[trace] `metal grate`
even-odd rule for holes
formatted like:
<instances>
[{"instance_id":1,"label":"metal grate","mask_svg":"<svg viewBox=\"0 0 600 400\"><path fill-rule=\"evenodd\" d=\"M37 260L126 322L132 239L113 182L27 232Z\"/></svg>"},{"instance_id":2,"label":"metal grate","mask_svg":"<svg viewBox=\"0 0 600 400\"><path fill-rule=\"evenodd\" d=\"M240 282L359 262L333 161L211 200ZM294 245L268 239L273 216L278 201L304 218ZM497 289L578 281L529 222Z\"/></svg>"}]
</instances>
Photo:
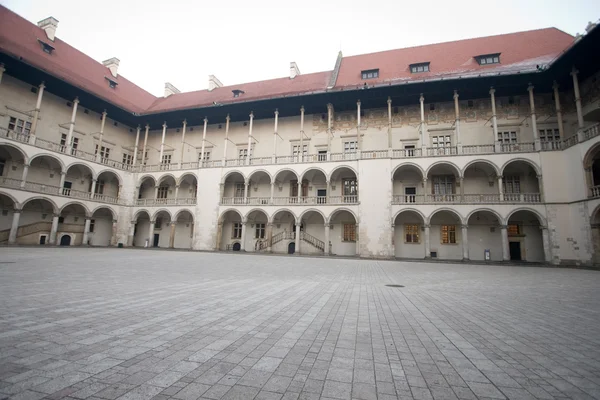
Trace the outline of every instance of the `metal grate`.
<instances>
[{"instance_id":1,"label":"metal grate","mask_svg":"<svg viewBox=\"0 0 600 400\"><path fill-rule=\"evenodd\" d=\"M384 286L388 287L399 288L404 288L405 286L397 284L388 284Z\"/></svg>"}]
</instances>

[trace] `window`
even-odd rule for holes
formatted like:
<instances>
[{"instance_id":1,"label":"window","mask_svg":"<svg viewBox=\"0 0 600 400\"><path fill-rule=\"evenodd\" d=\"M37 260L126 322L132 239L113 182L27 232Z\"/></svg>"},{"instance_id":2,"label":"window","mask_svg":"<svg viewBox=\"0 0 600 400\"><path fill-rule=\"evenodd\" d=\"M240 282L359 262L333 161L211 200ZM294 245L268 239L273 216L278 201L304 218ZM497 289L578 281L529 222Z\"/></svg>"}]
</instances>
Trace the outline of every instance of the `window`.
<instances>
[{"instance_id":1,"label":"window","mask_svg":"<svg viewBox=\"0 0 600 400\"><path fill-rule=\"evenodd\" d=\"M264 239L265 237L265 233L266 229L265 226L267 226L263 223L258 223L256 224L255 225L255 238L258 239Z\"/></svg>"},{"instance_id":2,"label":"window","mask_svg":"<svg viewBox=\"0 0 600 400\"><path fill-rule=\"evenodd\" d=\"M10 117L8 128L8 129L17 133L22 133L28 135L30 134L31 128L31 122L26 121L12 117Z\"/></svg>"},{"instance_id":3,"label":"window","mask_svg":"<svg viewBox=\"0 0 600 400\"><path fill-rule=\"evenodd\" d=\"M357 141L346 141L348 142L344 142L344 153L356 153L357 149Z\"/></svg>"},{"instance_id":4,"label":"window","mask_svg":"<svg viewBox=\"0 0 600 400\"><path fill-rule=\"evenodd\" d=\"M495 64L499 64L500 62L500 53L495 53L497 54L492 54L476 56L475 58L481 66L482 65Z\"/></svg>"},{"instance_id":5,"label":"window","mask_svg":"<svg viewBox=\"0 0 600 400\"><path fill-rule=\"evenodd\" d=\"M432 141L432 147L437 148L451 147L451 136L449 135L444 135L442 136L433 136L431 137Z\"/></svg>"},{"instance_id":6,"label":"window","mask_svg":"<svg viewBox=\"0 0 600 400\"><path fill-rule=\"evenodd\" d=\"M101 158L103 161L107 161L109 157L110 152L110 148L109 148L102 146L100 150L100 154ZM96 145L95 148L95 154L98 154L98 145Z\"/></svg>"},{"instance_id":7,"label":"window","mask_svg":"<svg viewBox=\"0 0 600 400\"><path fill-rule=\"evenodd\" d=\"M241 239L242 235L242 226L241 222L235 222L233 223L232 232L232 239Z\"/></svg>"},{"instance_id":8,"label":"window","mask_svg":"<svg viewBox=\"0 0 600 400\"><path fill-rule=\"evenodd\" d=\"M123 153L123 159L122 163L125 165L132 165L133 158L131 154Z\"/></svg>"},{"instance_id":9,"label":"window","mask_svg":"<svg viewBox=\"0 0 600 400\"><path fill-rule=\"evenodd\" d=\"M62 223L60 224L64 223L64 219L65 221L64 217L59 217L58 222L58 223Z\"/></svg>"},{"instance_id":10,"label":"window","mask_svg":"<svg viewBox=\"0 0 600 400\"><path fill-rule=\"evenodd\" d=\"M408 203L416 203L416 187L405 187L405 202Z\"/></svg>"},{"instance_id":11,"label":"window","mask_svg":"<svg viewBox=\"0 0 600 400\"><path fill-rule=\"evenodd\" d=\"M109 80L109 87L112 88L116 88L117 84L115 81Z\"/></svg>"},{"instance_id":12,"label":"window","mask_svg":"<svg viewBox=\"0 0 600 400\"><path fill-rule=\"evenodd\" d=\"M5 159L0 159L0 176L4 175L3 174L4 168L5 167L6 161Z\"/></svg>"},{"instance_id":13,"label":"window","mask_svg":"<svg viewBox=\"0 0 600 400\"><path fill-rule=\"evenodd\" d=\"M202 157L202 153L199 153L198 156L198 162L207 161L209 161L211 158L211 151L206 151L205 149L204 153L204 157Z\"/></svg>"},{"instance_id":14,"label":"window","mask_svg":"<svg viewBox=\"0 0 600 400\"><path fill-rule=\"evenodd\" d=\"M78 144L78 138L72 137L71 141L72 153L73 154L75 154L77 150ZM62 134L61 137L60 143L62 151L66 150L66 146L67 134Z\"/></svg>"},{"instance_id":15,"label":"window","mask_svg":"<svg viewBox=\"0 0 600 400\"><path fill-rule=\"evenodd\" d=\"M414 224L405 224L404 228L405 234L405 242L408 243L419 243L419 226Z\"/></svg>"},{"instance_id":16,"label":"window","mask_svg":"<svg viewBox=\"0 0 600 400\"><path fill-rule=\"evenodd\" d=\"M502 144L513 144L517 143L517 135L516 131L511 131L507 132L498 132L498 141Z\"/></svg>"},{"instance_id":17,"label":"window","mask_svg":"<svg viewBox=\"0 0 600 400\"><path fill-rule=\"evenodd\" d=\"M356 196L357 194L357 180L353 178L348 178L350 179L343 179L343 192L344 196Z\"/></svg>"},{"instance_id":18,"label":"window","mask_svg":"<svg viewBox=\"0 0 600 400\"><path fill-rule=\"evenodd\" d=\"M343 241L346 242L355 242L356 240L356 225L353 223L349 224L343 224Z\"/></svg>"},{"instance_id":19,"label":"window","mask_svg":"<svg viewBox=\"0 0 600 400\"><path fill-rule=\"evenodd\" d=\"M245 184L243 183L236 183L235 186L235 193L234 197L238 198L242 198L244 197L245 189Z\"/></svg>"},{"instance_id":20,"label":"window","mask_svg":"<svg viewBox=\"0 0 600 400\"><path fill-rule=\"evenodd\" d=\"M95 223L95 219L91 219L90 222L89 228L89 232L92 233L94 232Z\"/></svg>"},{"instance_id":21,"label":"window","mask_svg":"<svg viewBox=\"0 0 600 400\"><path fill-rule=\"evenodd\" d=\"M299 156L300 149L300 145L293 145L292 148L292 153L294 157L295 158ZM304 160L304 158L308 153L308 145L303 145L302 148L302 157Z\"/></svg>"},{"instance_id":22,"label":"window","mask_svg":"<svg viewBox=\"0 0 600 400\"><path fill-rule=\"evenodd\" d=\"M363 80L368 79L378 78L379 76L379 69L373 69L371 70L367 70L361 71L361 75Z\"/></svg>"},{"instance_id":23,"label":"window","mask_svg":"<svg viewBox=\"0 0 600 400\"><path fill-rule=\"evenodd\" d=\"M441 240L442 244L455 244L456 242L456 226L454 225L442 225L441 228Z\"/></svg>"},{"instance_id":24,"label":"window","mask_svg":"<svg viewBox=\"0 0 600 400\"><path fill-rule=\"evenodd\" d=\"M559 130L557 129L541 129L540 131L539 129L540 140L544 142L549 142L560 141L560 137Z\"/></svg>"},{"instance_id":25,"label":"window","mask_svg":"<svg viewBox=\"0 0 600 400\"><path fill-rule=\"evenodd\" d=\"M166 199L168 194L168 190L169 190L168 186L159 186L157 193L157 198L160 199Z\"/></svg>"},{"instance_id":26,"label":"window","mask_svg":"<svg viewBox=\"0 0 600 400\"><path fill-rule=\"evenodd\" d=\"M429 65L430 67L430 63L428 62L424 63L410 64L410 69L411 73L416 73L429 72L430 70Z\"/></svg>"},{"instance_id":27,"label":"window","mask_svg":"<svg viewBox=\"0 0 600 400\"><path fill-rule=\"evenodd\" d=\"M41 46L43 51L48 54L52 54L54 47L48 43L45 42L39 39L38 38L38 42L39 42Z\"/></svg>"},{"instance_id":28,"label":"window","mask_svg":"<svg viewBox=\"0 0 600 400\"><path fill-rule=\"evenodd\" d=\"M161 229L162 221L163 220L159 217L156 218L156 219L154 228L157 229Z\"/></svg>"},{"instance_id":29,"label":"window","mask_svg":"<svg viewBox=\"0 0 600 400\"><path fill-rule=\"evenodd\" d=\"M521 235L521 233L520 226L517 224L509 224L507 227L508 236L517 236Z\"/></svg>"},{"instance_id":30,"label":"window","mask_svg":"<svg viewBox=\"0 0 600 400\"><path fill-rule=\"evenodd\" d=\"M246 160L248 157L248 149L246 148L241 148L239 149L238 150L239 160ZM250 150L250 157L252 157L252 153L253 149L252 147Z\"/></svg>"},{"instance_id":31,"label":"window","mask_svg":"<svg viewBox=\"0 0 600 400\"><path fill-rule=\"evenodd\" d=\"M520 188L520 177L518 176L506 176L503 181L504 187L504 193L511 194L517 194L521 193Z\"/></svg>"},{"instance_id":32,"label":"window","mask_svg":"<svg viewBox=\"0 0 600 400\"><path fill-rule=\"evenodd\" d=\"M238 98L239 97L246 92L242 91L244 90L235 89L233 91L232 89L233 96L234 98Z\"/></svg>"},{"instance_id":33,"label":"window","mask_svg":"<svg viewBox=\"0 0 600 400\"><path fill-rule=\"evenodd\" d=\"M318 161L326 161L327 159L327 151L325 150L319 150L318 153Z\"/></svg>"},{"instance_id":34,"label":"window","mask_svg":"<svg viewBox=\"0 0 600 400\"><path fill-rule=\"evenodd\" d=\"M415 145L405 145L404 148L406 151L406 156L414 156L415 154Z\"/></svg>"},{"instance_id":35,"label":"window","mask_svg":"<svg viewBox=\"0 0 600 400\"><path fill-rule=\"evenodd\" d=\"M105 183L104 180L100 180L100 179L96 181L95 193L98 194L103 194L104 190Z\"/></svg>"},{"instance_id":36,"label":"window","mask_svg":"<svg viewBox=\"0 0 600 400\"><path fill-rule=\"evenodd\" d=\"M452 194L454 193L454 182L455 180L453 175L439 175L433 177L433 194L439 195Z\"/></svg>"},{"instance_id":37,"label":"window","mask_svg":"<svg viewBox=\"0 0 600 400\"><path fill-rule=\"evenodd\" d=\"M166 165L171 163L172 154L163 154L162 157L161 164Z\"/></svg>"}]
</instances>

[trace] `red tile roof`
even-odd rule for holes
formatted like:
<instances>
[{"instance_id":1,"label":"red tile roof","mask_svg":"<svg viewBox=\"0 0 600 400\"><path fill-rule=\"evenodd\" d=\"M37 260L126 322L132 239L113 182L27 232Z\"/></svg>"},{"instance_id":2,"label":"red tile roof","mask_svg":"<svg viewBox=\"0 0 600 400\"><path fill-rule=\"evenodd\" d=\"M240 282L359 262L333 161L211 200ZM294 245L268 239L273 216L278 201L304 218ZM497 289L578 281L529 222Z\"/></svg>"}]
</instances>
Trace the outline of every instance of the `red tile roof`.
<instances>
[{"instance_id":1,"label":"red tile roof","mask_svg":"<svg viewBox=\"0 0 600 400\"><path fill-rule=\"evenodd\" d=\"M547 28L536 30L434 44L353 56L343 58L335 87L338 88L368 84L400 83L404 81L419 81L444 77L504 73L514 72L518 70L535 69L537 64L547 64L573 43L574 37L555 28ZM474 56L501 53L500 58L501 64L480 66ZM420 73L411 73L408 65L422 62L430 62L430 72ZM361 71L379 68L379 79L361 80Z\"/></svg>"}]
</instances>

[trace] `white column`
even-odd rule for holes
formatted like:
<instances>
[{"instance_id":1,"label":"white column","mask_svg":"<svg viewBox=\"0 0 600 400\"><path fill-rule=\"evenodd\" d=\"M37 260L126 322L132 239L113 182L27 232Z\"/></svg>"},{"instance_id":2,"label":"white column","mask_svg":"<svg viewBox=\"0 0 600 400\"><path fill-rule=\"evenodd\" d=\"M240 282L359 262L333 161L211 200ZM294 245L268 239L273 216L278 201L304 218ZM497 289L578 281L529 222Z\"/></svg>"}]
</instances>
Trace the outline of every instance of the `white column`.
<instances>
[{"instance_id":1,"label":"white column","mask_svg":"<svg viewBox=\"0 0 600 400\"><path fill-rule=\"evenodd\" d=\"M175 233L176 227L176 222L172 221L170 223L170 231L169 244L169 248L174 248Z\"/></svg>"},{"instance_id":2,"label":"white column","mask_svg":"<svg viewBox=\"0 0 600 400\"><path fill-rule=\"evenodd\" d=\"M242 228L241 241L240 251L245 251L246 233L246 224L248 224L244 221L242 221L241 224Z\"/></svg>"},{"instance_id":3,"label":"white column","mask_svg":"<svg viewBox=\"0 0 600 400\"><path fill-rule=\"evenodd\" d=\"M274 194L275 182L271 182L270 200L270 203L268 204L274 204Z\"/></svg>"},{"instance_id":4,"label":"white column","mask_svg":"<svg viewBox=\"0 0 600 400\"><path fill-rule=\"evenodd\" d=\"M21 209L15 209L13 212L13 217L8 240L8 244L15 244L17 240L17 235L19 226L19 222L21 213Z\"/></svg>"},{"instance_id":5,"label":"white column","mask_svg":"<svg viewBox=\"0 0 600 400\"><path fill-rule=\"evenodd\" d=\"M462 250L463 254L463 260L469 260L468 236L468 226L464 223L461 227Z\"/></svg>"},{"instance_id":6,"label":"white column","mask_svg":"<svg viewBox=\"0 0 600 400\"><path fill-rule=\"evenodd\" d=\"M495 88L491 87L489 92L491 100L492 116L493 138L494 147L496 152L500 152L501 148L500 147L500 143L498 140L498 131L497 118L495 98Z\"/></svg>"},{"instance_id":7,"label":"white column","mask_svg":"<svg viewBox=\"0 0 600 400\"><path fill-rule=\"evenodd\" d=\"M228 138L229 129L230 121L230 115L228 114L227 113L226 120L225 134L224 143L223 162L222 166L225 166L227 158L227 147L229 139Z\"/></svg>"},{"instance_id":8,"label":"white column","mask_svg":"<svg viewBox=\"0 0 600 400\"><path fill-rule=\"evenodd\" d=\"M199 167L202 167L204 162L204 158L205 146L206 139L207 125L208 120L205 116L204 120L203 133L201 149L201 155Z\"/></svg>"},{"instance_id":9,"label":"white column","mask_svg":"<svg viewBox=\"0 0 600 400\"><path fill-rule=\"evenodd\" d=\"M61 171L60 175L59 188L59 193L64 194L64 185L66 177L66 172L62 171Z\"/></svg>"},{"instance_id":10,"label":"white column","mask_svg":"<svg viewBox=\"0 0 600 400\"><path fill-rule=\"evenodd\" d=\"M299 152L299 156L298 160L301 162L305 161L304 160L303 153L304 133L304 115L305 111L304 106L301 106L300 131L300 141L299 146L300 144Z\"/></svg>"},{"instance_id":11,"label":"white column","mask_svg":"<svg viewBox=\"0 0 600 400\"><path fill-rule=\"evenodd\" d=\"M53 246L56 242L56 240L57 232L58 228L59 214L53 214L53 218L52 223L50 235L48 243Z\"/></svg>"},{"instance_id":12,"label":"white column","mask_svg":"<svg viewBox=\"0 0 600 400\"><path fill-rule=\"evenodd\" d=\"M250 183L249 181L245 181L244 186L244 204L246 204L248 203L249 191L249 187Z\"/></svg>"},{"instance_id":13,"label":"white column","mask_svg":"<svg viewBox=\"0 0 600 400\"><path fill-rule=\"evenodd\" d=\"M391 258L395 258L395 224L392 224L391 227L391 238L390 242L391 244L390 249L391 253L390 256Z\"/></svg>"},{"instance_id":14,"label":"white column","mask_svg":"<svg viewBox=\"0 0 600 400\"><path fill-rule=\"evenodd\" d=\"M326 193L325 204L329 204L330 192L330 182L328 179L326 182Z\"/></svg>"},{"instance_id":15,"label":"white column","mask_svg":"<svg viewBox=\"0 0 600 400\"><path fill-rule=\"evenodd\" d=\"M360 242L359 227L359 223L356 223L355 226L355 255L358 257L360 257Z\"/></svg>"},{"instance_id":16,"label":"white column","mask_svg":"<svg viewBox=\"0 0 600 400\"><path fill-rule=\"evenodd\" d=\"M178 197L180 185L176 185L175 188L175 199L178 199Z\"/></svg>"},{"instance_id":17,"label":"white column","mask_svg":"<svg viewBox=\"0 0 600 400\"><path fill-rule=\"evenodd\" d=\"M300 235L301 229L300 231L301 221L297 221L296 225L295 240L295 252L296 254L300 254L300 241L301 243Z\"/></svg>"},{"instance_id":18,"label":"white column","mask_svg":"<svg viewBox=\"0 0 600 400\"><path fill-rule=\"evenodd\" d=\"M127 245L128 247L132 247L134 244L135 227L137 223L137 221L131 221L130 227L129 230Z\"/></svg>"},{"instance_id":19,"label":"white column","mask_svg":"<svg viewBox=\"0 0 600 400\"><path fill-rule=\"evenodd\" d=\"M430 245L430 225L425 223L424 228L424 232L425 252L425 258L430 258L430 252L431 254Z\"/></svg>"},{"instance_id":20,"label":"white column","mask_svg":"<svg viewBox=\"0 0 600 400\"><path fill-rule=\"evenodd\" d=\"M101 125L100 129L99 138L98 151L96 155L96 161L99 162L103 162L102 157L103 135L105 124L107 113L105 109L102 114Z\"/></svg>"},{"instance_id":21,"label":"white column","mask_svg":"<svg viewBox=\"0 0 600 400\"><path fill-rule=\"evenodd\" d=\"M547 226L543 226L541 227L542 231L542 237L543 241L544 253L545 262L550 263L552 263L552 258L550 245L549 234Z\"/></svg>"},{"instance_id":22,"label":"white column","mask_svg":"<svg viewBox=\"0 0 600 400\"><path fill-rule=\"evenodd\" d=\"M163 162L163 158L165 141L167 125L165 120L162 126L163 130L162 131L162 137L161 141L159 159L159 163L162 164Z\"/></svg>"},{"instance_id":23,"label":"white column","mask_svg":"<svg viewBox=\"0 0 600 400\"><path fill-rule=\"evenodd\" d=\"M541 144L538 136L537 125L537 119L535 111L534 92L533 94L534 85L529 84L528 88L530 104L531 116L531 122L533 134L535 149L537 151L541 150Z\"/></svg>"},{"instance_id":24,"label":"white column","mask_svg":"<svg viewBox=\"0 0 600 400\"><path fill-rule=\"evenodd\" d=\"M35 137L41 108L41 104L45 86L44 81L39 86L38 90L38 94L32 124L30 132L30 145L35 141Z\"/></svg>"},{"instance_id":25,"label":"white column","mask_svg":"<svg viewBox=\"0 0 600 400\"><path fill-rule=\"evenodd\" d=\"M559 86L555 80L553 84L553 89L555 100L555 105L558 125L559 133L561 139L564 139L564 130L562 112L559 94Z\"/></svg>"},{"instance_id":26,"label":"white column","mask_svg":"<svg viewBox=\"0 0 600 400\"><path fill-rule=\"evenodd\" d=\"M97 183L97 179L92 179L91 191L90 198L94 198L95 196L95 192Z\"/></svg>"},{"instance_id":27,"label":"white column","mask_svg":"<svg viewBox=\"0 0 600 400\"><path fill-rule=\"evenodd\" d=\"M142 160L141 165L145 165L146 160L147 146L149 130L149 126L147 123L145 127L145 132L144 143L141 158L142 156Z\"/></svg>"},{"instance_id":28,"label":"white column","mask_svg":"<svg viewBox=\"0 0 600 400\"><path fill-rule=\"evenodd\" d=\"M459 100L458 102L459 96L457 90L454 90L454 95L453 95L455 110L455 133L456 137L457 151L458 153L462 153L462 144L460 130L460 113Z\"/></svg>"},{"instance_id":29,"label":"white column","mask_svg":"<svg viewBox=\"0 0 600 400\"><path fill-rule=\"evenodd\" d=\"M75 124L77 110L79 102L79 101L78 97L76 97L73 102L73 107L71 119L69 125L69 129L65 145L67 150L68 149L69 149L68 153L71 154L72 142L73 133Z\"/></svg>"},{"instance_id":30,"label":"white column","mask_svg":"<svg viewBox=\"0 0 600 400\"><path fill-rule=\"evenodd\" d=\"M579 72L574 66L571 73L573 79L573 83L577 114L578 126L579 129L583 129L584 126L584 122L582 110L582 105L581 101L580 90L577 76Z\"/></svg>"},{"instance_id":31,"label":"white column","mask_svg":"<svg viewBox=\"0 0 600 400\"><path fill-rule=\"evenodd\" d=\"M387 101L388 111L388 148L391 152L393 146L392 141L392 102L391 97L388 97Z\"/></svg>"},{"instance_id":32,"label":"white column","mask_svg":"<svg viewBox=\"0 0 600 400\"><path fill-rule=\"evenodd\" d=\"M134 150L132 165L134 168L136 165L137 161L137 157L139 142L140 131L141 129L140 125L138 125L136 131L136 136Z\"/></svg>"},{"instance_id":33,"label":"white column","mask_svg":"<svg viewBox=\"0 0 600 400\"><path fill-rule=\"evenodd\" d=\"M155 189L154 199L158 199L158 193L159 185L157 185L156 184Z\"/></svg>"},{"instance_id":34,"label":"white column","mask_svg":"<svg viewBox=\"0 0 600 400\"><path fill-rule=\"evenodd\" d=\"M251 152L252 148L252 138L253 120L254 116L252 111L249 116L250 118L249 125L248 138L247 157L246 161L246 165L250 165Z\"/></svg>"},{"instance_id":35,"label":"white column","mask_svg":"<svg viewBox=\"0 0 600 400\"><path fill-rule=\"evenodd\" d=\"M505 261L510 261L510 256L509 243L507 225L501 225L500 227L501 231L502 251L502 260Z\"/></svg>"},{"instance_id":36,"label":"white column","mask_svg":"<svg viewBox=\"0 0 600 400\"><path fill-rule=\"evenodd\" d=\"M424 106L424 98L422 92L419 99L420 103L420 116L421 120L420 127L420 136L422 151L422 155L425 156L426 154L426 150L428 143L426 143L425 138L425 127Z\"/></svg>"},{"instance_id":37,"label":"white column","mask_svg":"<svg viewBox=\"0 0 600 400\"><path fill-rule=\"evenodd\" d=\"M86 217L85 220L84 230L83 234L82 245L84 245L84 246L88 244L88 240L89 232L90 228L91 218Z\"/></svg>"},{"instance_id":38,"label":"white column","mask_svg":"<svg viewBox=\"0 0 600 400\"><path fill-rule=\"evenodd\" d=\"M357 154L357 158L360 158L360 153L362 150L362 143L360 130L361 124L361 103L359 99L357 102Z\"/></svg>"},{"instance_id":39,"label":"white column","mask_svg":"<svg viewBox=\"0 0 600 400\"><path fill-rule=\"evenodd\" d=\"M327 104L328 115L328 119L327 138L327 161L330 161L331 147L332 126L333 112L333 105L330 103Z\"/></svg>"},{"instance_id":40,"label":"white column","mask_svg":"<svg viewBox=\"0 0 600 400\"><path fill-rule=\"evenodd\" d=\"M0 84L2 80L3 74L6 70L4 64L2 63L0 63Z\"/></svg>"},{"instance_id":41,"label":"white column","mask_svg":"<svg viewBox=\"0 0 600 400\"><path fill-rule=\"evenodd\" d=\"M504 200L504 195L503 190L504 192L503 185L503 178L502 176L498 176L497 178L498 182L499 198L500 202L503 202Z\"/></svg>"},{"instance_id":42,"label":"white column","mask_svg":"<svg viewBox=\"0 0 600 400\"><path fill-rule=\"evenodd\" d=\"M186 131L187 125L187 120L184 119L183 123L181 139L181 143L180 158L179 163L180 161L180 166L182 167L183 160L184 158L185 138Z\"/></svg>"},{"instance_id":43,"label":"white column","mask_svg":"<svg viewBox=\"0 0 600 400\"><path fill-rule=\"evenodd\" d=\"M330 225L329 223L325 223L325 229L324 254L328 256L330 255Z\"/></svg>"},{"instance_id":44,"label":"white column","mask_svg":"<svg viewBox=\"0 0 600 400\"><path fill-rule=\"evenodd\" d=\"M28 164L24 164L22 175L22 178L20 186L22 188L24 188L27 180L28 170L29 166Z\"/></svg>"},{"instance_id":45,"label":"white column","mask_svg":"<svg viewBox=\"0 0 600 400\"><path fill-rule=\"evenodd\" d=\"M277 108L274 113L274 127L273 144L273 148L272 163L274 164L276 163L277 151L277 146L278 126L278 117L279 113Z\"/></svg>"},{"instance_id":46,"label":"white column","mask_svg":"<svg viewBox=\"0 0 600 400\"><path fill-rule=\"evenodd\" d=\"M270 222L268 222L267 225L267 246L268 244L267 250L269 253L272 252L272 232L273 224Z\"/></svg>"},{"instance_id":47,"label":"white column","mask_svg":"<svg viewBox=\"0 0 600 400\"><path fill-rule=\"evenodd\" d=\"M153 240L155 225L156 221L155 220L151 220L150 223L148 235L148 247L153 247Z\"/></svg>"}]
</instances>

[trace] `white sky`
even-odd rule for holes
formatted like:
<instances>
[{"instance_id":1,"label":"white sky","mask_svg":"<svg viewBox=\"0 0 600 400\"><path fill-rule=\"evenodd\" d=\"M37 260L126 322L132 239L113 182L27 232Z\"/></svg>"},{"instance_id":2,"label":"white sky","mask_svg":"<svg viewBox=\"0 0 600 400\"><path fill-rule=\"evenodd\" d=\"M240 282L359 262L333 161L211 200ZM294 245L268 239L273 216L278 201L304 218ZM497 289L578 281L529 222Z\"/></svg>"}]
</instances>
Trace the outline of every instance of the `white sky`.
<instances>
[{"instance_id":1,"label":"white sky","mask_svg":"<svg viewBox=\"0 0 600 400\"><path fill-rule=\"evenodd\" d=\"M184 92L207 88L208 74L214 74L226 85L289 76L289 61L296 61L302 73L332 70L340 48L345 56L404 47L555 26L572 35L584 31L589 20L597 21L600 16L600 0L531 0L475 1L331 0L284 1L270 0L199 1L195 0L101 0L0 0L2 4L34 23L49 16L59 19L58 37L99 61L114 57L121 59L119 73L155 95L162 96L165 82L170 82Z\"/></svg>"}]
</instances>

